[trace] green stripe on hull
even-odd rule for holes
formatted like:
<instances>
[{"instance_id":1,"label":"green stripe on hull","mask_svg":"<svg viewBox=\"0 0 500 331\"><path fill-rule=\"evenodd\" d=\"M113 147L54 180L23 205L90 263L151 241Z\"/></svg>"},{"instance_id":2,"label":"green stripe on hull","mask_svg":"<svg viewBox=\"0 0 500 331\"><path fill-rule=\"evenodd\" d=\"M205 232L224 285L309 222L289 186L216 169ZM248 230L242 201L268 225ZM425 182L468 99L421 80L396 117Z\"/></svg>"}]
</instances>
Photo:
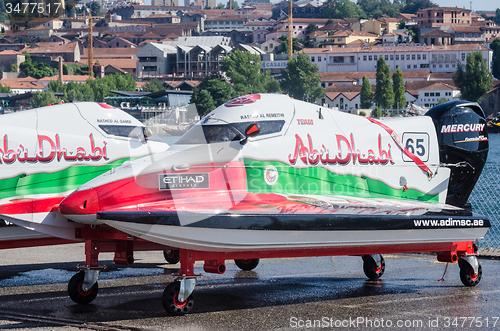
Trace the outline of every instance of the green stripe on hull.
<instances>
[{"instance_id":1,"label":"green stripe on hull","mask_svg":"<svg viewBox=\"0 0 500 331\"><path fill-rule=\"evenodd\" d=\"M55 194L77 189L77 188L100 175L108 171L121 165L131 159L121 159L102 166L93 166L75 165L61 171L50 173L38 173L30 175L22 175L7 179L0 180L0 199L16 196L39 194Z\"/></svg>"},{"instance_id":2,"label":"green stripe on hull","mask_svg":"<svg viewBox=\"0 0 500 331\"><path fill-rule=\"evenodd\" d=\"M439 196L426 194L414 189L406 190L404 193L402 189L397 190L380 181L371 179L366 177L359 177L351 175L339 175L331 172L320 166L315 166L307 168L295 168L283 163L274 161L260 161L249 159L244 159L247 175L247 188L249 192L256 193L273 193L290 194L313 195L337 195L352 196L366 198L379 198L406 199L435 202L439 202ZM264 178L265 168L271 165L278 169L278 179L274 185L267 184Z\"/></svg>"}]
</instances>

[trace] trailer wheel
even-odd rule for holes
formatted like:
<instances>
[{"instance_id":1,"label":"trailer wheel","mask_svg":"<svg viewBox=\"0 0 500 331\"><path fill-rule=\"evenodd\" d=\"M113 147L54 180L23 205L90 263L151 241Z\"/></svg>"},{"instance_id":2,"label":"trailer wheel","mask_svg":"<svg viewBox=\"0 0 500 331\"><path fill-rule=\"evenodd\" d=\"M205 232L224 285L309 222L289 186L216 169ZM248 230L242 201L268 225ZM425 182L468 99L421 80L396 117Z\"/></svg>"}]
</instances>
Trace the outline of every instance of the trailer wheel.
<instances>
[{"instance_id":1,"label":"trailer wheel","mask_svg":"<svg viewBox=\"0 0 500 331\"><path fill-rule=\"evenodd\" d=\"M482 277L482 269L480 263L478 266L478 271L477 275L474 275L474 270L470 265L469 263L461 263L460 266L460 278L462 282L465 286L476 286L480 281Z\"/></svg>"},{"instance_id":2,"label":"trailer wheel","mask_svg":"<svg viewBox=\"0 0 500 331\"><path fill-rule=\"evenodd\" d=\"M194 299L192 294L183 302L179 301L178 297L180 289L180 281L174 281L166 287L163 293L162 299L162 303L164 308L170 315L175 316L181 316L186 314L190 312L194 305Z\"/></svg>"},{"instance_id":3,"label":"trailer wheel","mask_svg":"<svg viewBox=\"0 0 500 331\"><path fill-rule=\"evenodd\" d=\"M235 259L235 264L241 269L247 271L256 268L259 263L259 259Z\"/></svg>"},{"instance_id":4,"label":"trailer wheel","mask_svg":"<svg viewBox=\"0 0 500 331\"><path fill-rule=\"evenodd\" d=\"M180 260L179 254L179 250L164 250L163 252L165 260L170 264L177 264Z\"/></svg>"},{"instance_id":5,"label":"trailer wheel","mask_svg":"<svg viewBox=\"0 0 500 331\"><path fill-rule=\"evenodd\" d=\"M96 282L88 291L84 291L82 287L84 279L84 272L82 271L73 276L70 280L68 284L68 293L70 297L75 303L82 304L87 304L93 301L96 297L98 293L98 283Z\"/></svg>"},{"instance_id":6,"label":"trailer wheel","mask_svg":"<svg viewBox=\"0 0 500 331\"><path fill-rule=\"evenodd\" d=\"M381 255L380 258L381 256L380 264L378 264L374 261L372 257L368 255L364 255L366 256L363 256L363 269L365 274L369 279L374 280L378 279L384 274L385 268L385 261Z\"/></svg>"}]
</instances>

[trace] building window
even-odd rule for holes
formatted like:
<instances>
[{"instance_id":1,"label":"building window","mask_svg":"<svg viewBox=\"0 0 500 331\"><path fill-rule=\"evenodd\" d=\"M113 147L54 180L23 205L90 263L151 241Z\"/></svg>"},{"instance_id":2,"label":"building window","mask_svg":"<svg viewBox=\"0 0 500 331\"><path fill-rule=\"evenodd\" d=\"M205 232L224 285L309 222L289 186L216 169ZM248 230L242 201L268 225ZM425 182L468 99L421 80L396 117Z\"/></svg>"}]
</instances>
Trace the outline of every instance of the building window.
<instances>
[{"instance_id":1,"label":"building window","mask_svg":"<svg viewBox=\"0 0 500 331\"><path fill-rule=\"evenodd\" d=\"M412 68L417 69L417 65L416 64L412 66L414 67Z\"/></svg>"},{"instance_id":2,"label":"building window","mask_svg":"<svg viewBox=\"0 0 500 331\"><path fill-rule=\"evenodd\" d=\"M367 56L365 55L363 55L363 61L367 61Z\"/></svg>"},{"instance_id":3,"label":"building window","mask_svg":"<svg viewBox=\"0 0 500 331\"><path fill-rule=\"evenodd\" d=\"M411 69L411 65L407 65L407 69Z\"/></svg>"},{"instance_id":4,"label":"building window","mask_svg":"<svg viewBox=\"0 0 500 331\"><path fill-rule=\"evenodd\" d=\"M369 61L372 61L372 55L369 55L368 57Z\"/></svg>"},{"instance_id":5,"label":"building window","mask_svg":"<svg viewBox=\"0 0 500 331\"><path fill-rule=\"evenodd\" d=\"M378 57L377 55L374 55L374 60L377 61Z\"/></svg>"},{"instance_id":6,"label":"building window","mask_svg":"<svg viewBox=\"0 0 500 331\"><path fill-rule=\"evenodd\" d=\"M408 53L406 56L406 60L409 61L410 60L410 56Z\"/></svg>"},{"instance_id":7,"label":"building window","mask_svg":"<svg viewBox=\"0 0 500 331\"><path fill-rule=\"evenodd\" d=\"M384 57L387 62L388 58L389 60L388 55L385 55Z\"/></svg>"},{"instance_id":8,"label":"building window","mask_svg":"<svg viewBox=\"0 0 500 331\"><path fill-rule=\"evenodd\" d=\"M394 55L390 55L390 60L394 60Z\"/></svg>"},{"instance_id":9,"label":"building window","mask_svg":"<svg viewBox=\"0 0 500 331\"><path fill-rule=\"evenodd\" d=\"M461 56L462 61L465 61L466 59L466 53L462 53Z\"/></svg>"},{"instance_id":10,"label":"building window","mask_svg":"<svg viewBox=\"0 0 500 331\"><path fill-rule=\"evenodd\" d=\"M318 56L318 62L321 62L321 56Z\"/></svg>"},{"instance_id":11,"label":"building window","mask_svg":"<svg viewBox=\"0 0 500 331\"><path fill-rule=\"evenodd\" d=\"M417 54L417 60L421 60L421 54Z\"/></svg>"},{"instance_id":12,"label":"building window","mask_svg":"<svg viewBox=\"0 0 500 331\"><path fill-rule=\"evenodd\" d=\"M412 60L415 60L416 59L416 55L414 54L410 55L412 56Z\"/></svg>"},{"instance_id":13,"label":"building window","mask_svg":"<svg viewBox=\"0 0 500 331\"><path fill-rule=\"evenodd\" d=\"M311 62L315 62L315 58L313 55L311 58Z\"/></svg>"},{"instance_id":14,"label":"building window","mask_svg":"<svg viewBox=\"0 0 500 331\"><path fill-rule=\"evenodd\" d=\"M429 93L427 91L425 94L424 92L424 96L428 97L429 95Z\"/></svg>"},{"instance_id":15,"label":"building window","mask_svg":"<svg viewBox=\"0 0 500 331\"><path fill-rule=\"evenodd\" d=\"M399 60L399 55L396 55L395 58L395 60Z\"/></svg>"},{"instance_id":16,"label":"building window","mask_svg":"<svg viewBox=\"0 0 500 331\"><path fill-rule=\"evenodd\" d=\"M426 60L426 54L423 54L422 57L423 60Z\"/></svg>"},{"instance_id":17,"label":"building window","mask_svg":"<svg viewBox=\"0 0 500 331\"><path fill-rule=\"evenodd\" d=\"M434 92L432 92L431 91L430 96L434 96Z\"/></svg>"},{"instance_id":18,"label":"building window","mask_svg":"<svg viewBox=\"0 0 500 331\"><path fill-rule=\"evenodd\" d=\"M439 97L440 96L440 92L436 92L436 97Z\"/></svg>"}]
</instances>

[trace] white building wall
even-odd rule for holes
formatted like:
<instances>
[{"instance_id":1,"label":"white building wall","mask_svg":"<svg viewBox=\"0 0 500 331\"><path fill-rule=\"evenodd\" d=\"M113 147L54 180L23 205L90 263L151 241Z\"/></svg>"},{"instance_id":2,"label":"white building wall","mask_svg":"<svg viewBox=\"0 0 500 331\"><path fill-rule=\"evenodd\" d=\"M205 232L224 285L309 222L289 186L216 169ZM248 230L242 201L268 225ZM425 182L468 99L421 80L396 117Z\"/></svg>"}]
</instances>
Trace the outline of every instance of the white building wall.
<instances>
[{"instance_id":1,"label":"white building wall","mask_svg":"<svg viewBox=\"0 0 500 331\"><path fill-rule=\"evenodd\" d=\"M416 46L414 47L373 47L372 50L360 50L358 47L350 52L341 47L337 53L335 48L327 52L323 49L318 48L316 53L313 51L307 50L312 62L318 65L319 72L340 72L363 71L376 71L376 65L379 57L383 55L392 72L399 67L402 70L429 70L432 72L455 72L458 61L465 67L467 54L477 50L455 50L448 48L435 49L431 47L423 46ZM492 63L492 50L483 50L482 53L490 68Z\"/></svg>"}]
</instances>

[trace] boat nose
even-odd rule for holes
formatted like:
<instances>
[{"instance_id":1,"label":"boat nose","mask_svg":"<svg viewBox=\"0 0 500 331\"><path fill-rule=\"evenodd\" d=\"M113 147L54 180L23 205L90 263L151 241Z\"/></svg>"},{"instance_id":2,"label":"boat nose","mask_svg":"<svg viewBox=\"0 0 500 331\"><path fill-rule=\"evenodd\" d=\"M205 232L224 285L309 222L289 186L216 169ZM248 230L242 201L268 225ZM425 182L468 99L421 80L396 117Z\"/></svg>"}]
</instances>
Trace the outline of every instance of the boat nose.
<instances>
[{"instance_id":1,"label":"boat nose","mask_svg":"<svg viewBox=\"0 0 500 331\"><path fill-rule=\"evenodd\" d=\"M99 198L97 193L94 188L79 191L75 191L66 197L60 204L59 209L61 213L71 219L72 219L76 216L93 215L100 211Z\"/></svg>"}]
</instances>

